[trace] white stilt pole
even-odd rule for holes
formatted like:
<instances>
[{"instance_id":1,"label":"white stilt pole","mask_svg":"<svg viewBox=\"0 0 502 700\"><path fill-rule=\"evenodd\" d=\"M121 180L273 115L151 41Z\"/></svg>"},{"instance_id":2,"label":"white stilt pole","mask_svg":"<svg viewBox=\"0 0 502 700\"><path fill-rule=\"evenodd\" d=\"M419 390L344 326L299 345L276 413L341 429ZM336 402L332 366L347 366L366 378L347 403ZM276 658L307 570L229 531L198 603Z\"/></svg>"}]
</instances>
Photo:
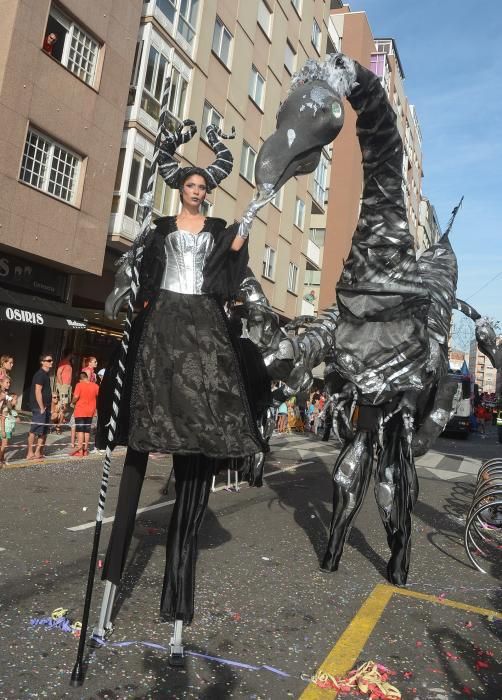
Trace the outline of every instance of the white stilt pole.
<instances>
[{"instance_id":1,"label":"white stilt pole","mask_svg":"<svg viewBox=\"0 0 502 700\"><path fill-rule=\"evenodd\" d=\"M175 620L174 625L174 631L170 641L170 649L169 664L172 666L180 666L184 665L184 649L182 641L183 621L181 620Z\"/></svg>"},{"instance_id":2,"label":"white stilt pole","mask_svg":"<svg viewBox=\"0 0 502 700\"><path fill-rule=\"evenodd\" d=\"M110 581L106 581L105 586L98 624L94 627L92 636L104 639L113 631L113 625L111 621L111 616L117 590L117 586Z\"/></svg>"}]
</instances>

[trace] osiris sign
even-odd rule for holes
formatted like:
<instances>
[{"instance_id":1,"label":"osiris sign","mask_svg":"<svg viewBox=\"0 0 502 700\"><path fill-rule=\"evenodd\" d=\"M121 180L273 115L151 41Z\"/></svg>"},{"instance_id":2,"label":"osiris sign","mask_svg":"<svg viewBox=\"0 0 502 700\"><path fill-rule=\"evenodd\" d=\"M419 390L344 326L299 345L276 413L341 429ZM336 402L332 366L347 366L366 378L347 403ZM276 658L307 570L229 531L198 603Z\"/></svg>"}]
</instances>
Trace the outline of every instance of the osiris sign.
<instances>
[{"instance_id":1,"label":"osiris sign","mask_svg":"<svg viewBox=\"0 0 502 700\"><path fill-rule=\"evenodd\" d=\"M12 321L16 321L38 325L44 325L44 319L42 314L28 311L16 308L6 307L5 314L8 320Z\"/></svg>"}]
</instances>

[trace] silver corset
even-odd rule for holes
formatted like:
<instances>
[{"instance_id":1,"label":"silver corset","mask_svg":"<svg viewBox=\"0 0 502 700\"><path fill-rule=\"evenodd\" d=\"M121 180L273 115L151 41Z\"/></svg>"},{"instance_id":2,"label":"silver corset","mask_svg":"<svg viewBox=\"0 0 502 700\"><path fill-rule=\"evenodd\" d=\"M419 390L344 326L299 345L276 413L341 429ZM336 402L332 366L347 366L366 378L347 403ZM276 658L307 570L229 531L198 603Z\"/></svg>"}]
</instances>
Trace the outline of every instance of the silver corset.
<instances>
[{"instance_id":1,"label":"silver corset","mask_svg":"<svg viewBox=\"0 0 502 700\"><path fill-rule=\"evenodd\" d=\"M166 263L161 284L162 289L184 294L202 294L203 271L204 263L215 245L212 233L204 231L197 235L185 230L178 230L169 234L165 241Z\"/></svg>"}]
</instances>

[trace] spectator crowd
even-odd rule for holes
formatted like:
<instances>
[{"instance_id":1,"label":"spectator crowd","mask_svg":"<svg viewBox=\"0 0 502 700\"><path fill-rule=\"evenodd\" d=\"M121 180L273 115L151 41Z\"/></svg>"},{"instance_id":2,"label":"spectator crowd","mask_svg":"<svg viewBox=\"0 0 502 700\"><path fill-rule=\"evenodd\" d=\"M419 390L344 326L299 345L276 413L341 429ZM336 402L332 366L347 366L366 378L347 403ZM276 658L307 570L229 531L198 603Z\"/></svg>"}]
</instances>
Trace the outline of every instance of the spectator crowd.
<instances>
[{"instance_id":1,"label":"spectator crowd","mask_svg":"<svg viewBox=\"0 0 502 700\"><path fill-rule=\"evenodd\" d=\"M27 440L26 459L32 461L44 460L47 436L51 429L60 435L64 424L70 429L70 455L74 457L84 457L88 455L92 422L97 413L97 399L99 391L99 384L104 374L104 369L97 371L98 362L96 357L92 356L84 358L81 369L75 374L76 359L70 351L65 351L54 374L54 357L52 353L43 353L39 358L39 368L33 375L28 393L28 404L31 415L31 420ZM18 402L20 393L13 390L11 375L15 361L12 355L1 355L0 360L0 468L6 465L9 446L20 419Z\"/></svg>"}]
</instances>

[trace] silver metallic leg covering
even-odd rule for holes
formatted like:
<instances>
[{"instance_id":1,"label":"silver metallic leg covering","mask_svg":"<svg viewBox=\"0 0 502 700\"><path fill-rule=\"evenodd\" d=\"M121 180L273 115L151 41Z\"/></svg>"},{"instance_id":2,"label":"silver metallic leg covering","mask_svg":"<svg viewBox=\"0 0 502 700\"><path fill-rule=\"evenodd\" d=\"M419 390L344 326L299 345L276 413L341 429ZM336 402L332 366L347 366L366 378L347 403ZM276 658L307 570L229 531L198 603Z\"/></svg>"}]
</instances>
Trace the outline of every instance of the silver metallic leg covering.
<instances>
[{"instance_id":1,"label":"silver metallic leg covering","mask_svg":"<svg viewBox=\"0 0 502 700\"><path fill-rule=\"evenodd\" d=\"M373 461L373 437L371 433L364 431L359 431L352 442L346 445L338 457L333 472L333 514L330 527L328 546L321 568L328 571L336 571L343 552L343 548L353 522L363 502L371 478Z\"/></svg>"}]
</instances>

